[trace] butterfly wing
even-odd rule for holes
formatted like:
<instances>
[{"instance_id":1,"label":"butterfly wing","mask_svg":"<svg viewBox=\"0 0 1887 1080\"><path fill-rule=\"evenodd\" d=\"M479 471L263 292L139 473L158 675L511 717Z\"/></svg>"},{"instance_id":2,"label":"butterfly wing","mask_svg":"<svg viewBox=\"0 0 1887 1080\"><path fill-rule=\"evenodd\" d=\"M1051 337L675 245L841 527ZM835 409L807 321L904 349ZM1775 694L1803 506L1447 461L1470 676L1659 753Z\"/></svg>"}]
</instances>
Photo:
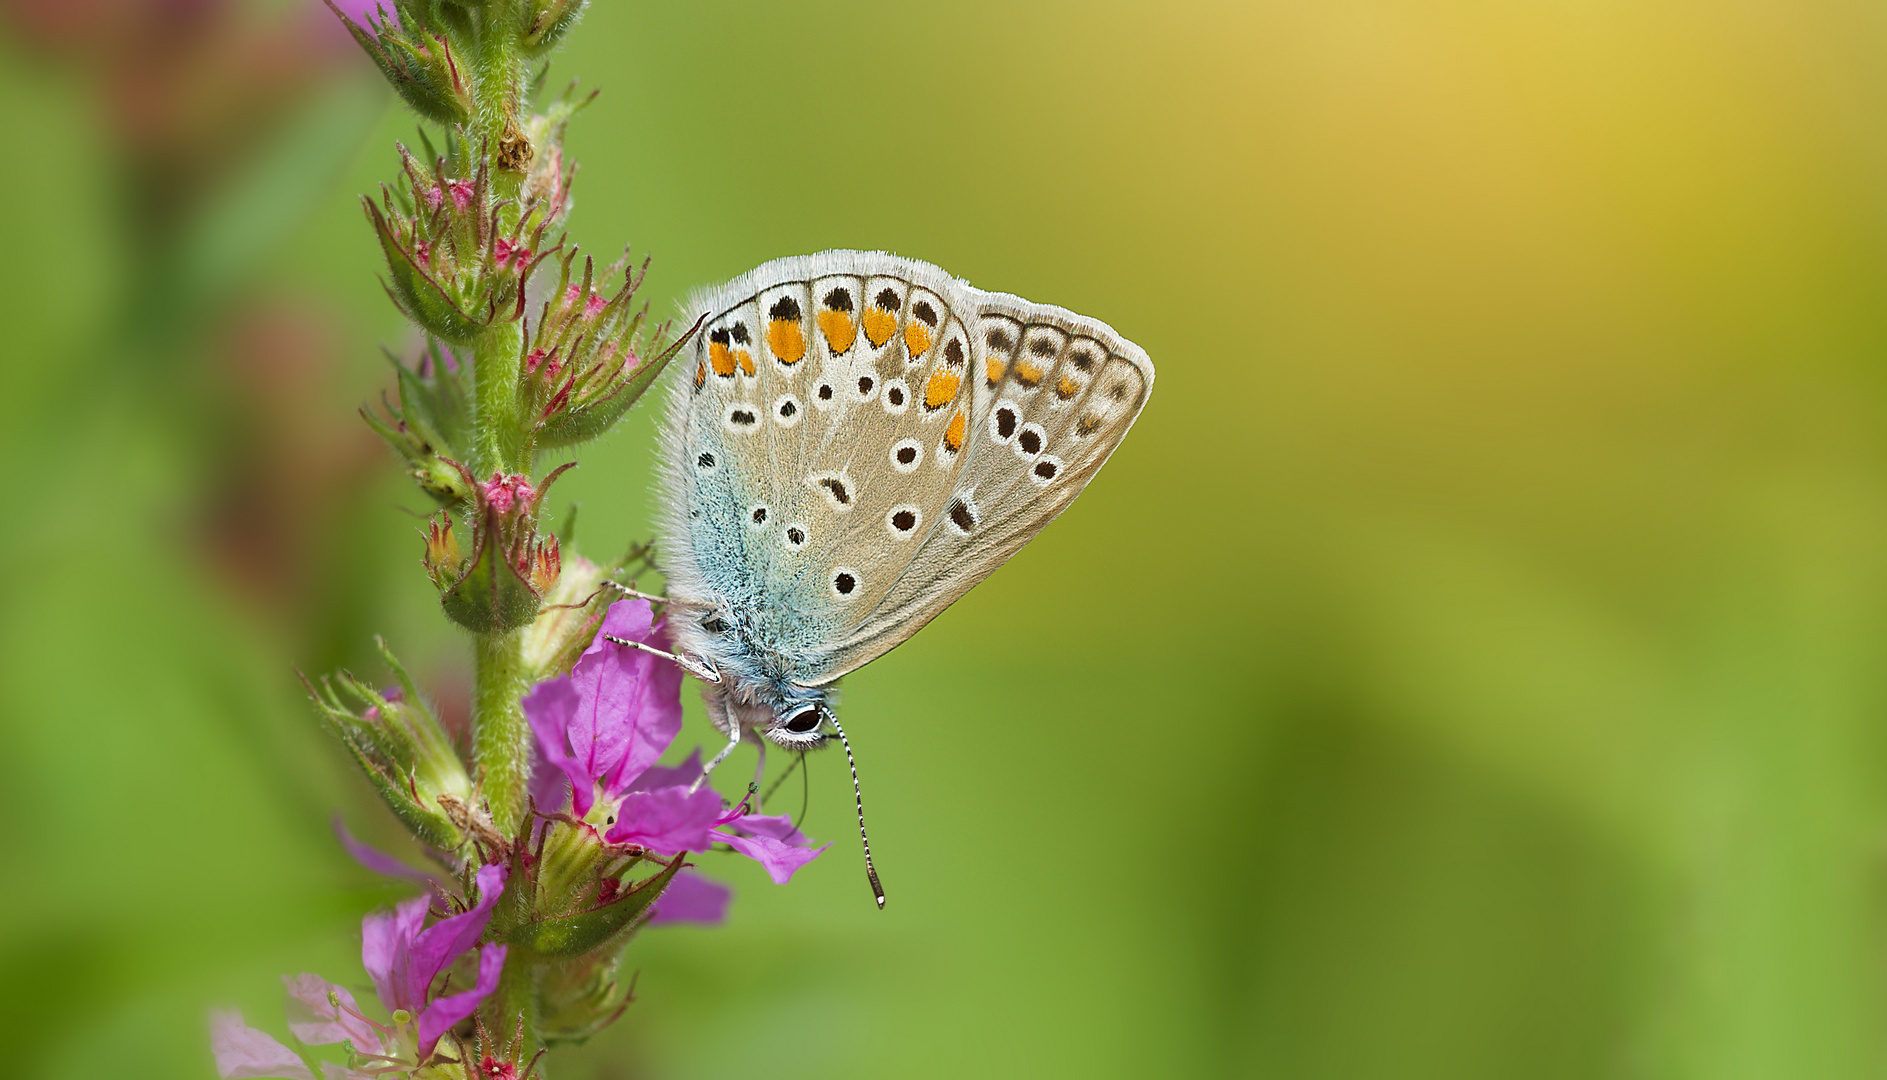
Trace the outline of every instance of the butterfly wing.
<instances>
[{"instance_id":1,"label":"butterfly wing","mask_svg":"<svg viewBox=\"0 0 1887 1080\"><path fill-rule=\"evenodd\" d=\"M835 635L848 633L887 596L957 486L971 424L973 292L934 266L883 254L838 251L772 262L697 301L694 308L709 315L689 365L681 365L667 427L663 556L673 599L693 607L733 606L756 618L769 664L781 675L812 685ZM713 656L709 638L679 642ZM679 623L683 640L701 636Z\"/></svg>"},{"instance_id":2,"label":"butterfly wing","mask_svg":"<svg viewBox=\"0 0 1887 1080\"><path fill-rule=\"evenodd\" d=\"M1124 438L1150 394L1155 371L1145 352L1099 321L1006 295L966 289L962 304L973 307L971 393L958 399L967 407L960 462L948 476L947 496L928 491L925 535L891 585L864 616L835 638L809 666L818 673L809 685L828 684L900 644L1015 553L1074 500Z\"/></svg>"},{"instance_id":3,"label":"butterfly wing","mask_svg":"<svg viewBox=\"0 0 1887 1080\"><path fill-rule=\"evenodd\" d=\"M709 317L688 365L679 365L667 428L663 554L671 598L686 608L737 608L753 620L758 656L726 656L693 619L675 622L678 646L762 678L825 686L902 642L1018 550L1078 495L1123 438L1150 393L1154 370L1142 350L1096 320L1008 295L980 292L929 264L879 253L835 251L774 261L697 300L693 308Z\"/></svg>"}]
</instances>

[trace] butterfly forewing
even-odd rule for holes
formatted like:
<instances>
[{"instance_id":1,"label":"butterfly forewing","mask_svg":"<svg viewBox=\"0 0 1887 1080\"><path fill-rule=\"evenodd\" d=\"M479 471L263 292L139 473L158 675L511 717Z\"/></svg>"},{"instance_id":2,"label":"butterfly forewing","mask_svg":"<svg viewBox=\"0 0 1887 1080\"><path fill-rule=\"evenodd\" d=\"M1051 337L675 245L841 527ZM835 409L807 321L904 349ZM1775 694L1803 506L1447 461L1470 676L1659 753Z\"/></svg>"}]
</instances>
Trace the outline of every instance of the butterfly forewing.
<instances>
[{"instance_id":1,"label":"butterfly forewing","mask_svg":"<svg viewBox=\"0 0 1887 1080\"><path fill-rule=\"evenodd\" d=\"M977 315L977 380L961 474L904 573L865 619L835 640L823 663L828 681L858 668L902 641L1011 556L1076 497L1124 437L1151 390L1152 368L1142 352L1101 323L1002 295L982 294Z\"/></svg>"},{"instance_id":2,"label":"butterfly forewing","mask_svg":"<svg viewBox=\"0 0 1887 1080\"><path fill-rule=\"evenodd\" d=\"M1150 389L1152 369L1140 350L1092 319L971 288L927 264L874 253L832 252L768 264L701 300L710 317L677 390L669 428L667 549L672 597L700 607L723 602L770 613L780 640L765 643L789 678L808 686L824 685L895 646L995 568L1073 499L1126 433Z\"/></svg>"}]
</instances>

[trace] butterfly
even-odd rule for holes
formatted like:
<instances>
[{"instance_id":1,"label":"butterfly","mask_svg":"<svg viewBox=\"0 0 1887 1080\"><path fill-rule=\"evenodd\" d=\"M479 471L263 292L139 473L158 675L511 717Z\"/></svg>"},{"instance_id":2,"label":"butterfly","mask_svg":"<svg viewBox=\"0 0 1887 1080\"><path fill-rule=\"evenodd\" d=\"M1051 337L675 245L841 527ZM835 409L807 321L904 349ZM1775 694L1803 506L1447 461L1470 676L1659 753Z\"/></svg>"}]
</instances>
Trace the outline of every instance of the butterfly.
<instances>
[{"instance_id":1,"label":"butterfly","mask_svg":"<svg viewBox=\"0 0 1887 1080\"><path fill-rule=\"evenodd\" d=\"M836 250L775 260L693 299L689 314L707 320L671 369L672 391L661 437L659 552L667 583L670 634L677 659L705 679L709 718L730 740L717 762L749 731L787 749L822 745L827 724L844 740L834 708L837 682L907 639L1020 549L1074 500L1121 442L1149 397L1155 371L1144 351L1100 321L1007 294L982 291L928 263L880 252ZM866 842L867 869L881 908L884 902Z\"/></svg>"}]
</instances>

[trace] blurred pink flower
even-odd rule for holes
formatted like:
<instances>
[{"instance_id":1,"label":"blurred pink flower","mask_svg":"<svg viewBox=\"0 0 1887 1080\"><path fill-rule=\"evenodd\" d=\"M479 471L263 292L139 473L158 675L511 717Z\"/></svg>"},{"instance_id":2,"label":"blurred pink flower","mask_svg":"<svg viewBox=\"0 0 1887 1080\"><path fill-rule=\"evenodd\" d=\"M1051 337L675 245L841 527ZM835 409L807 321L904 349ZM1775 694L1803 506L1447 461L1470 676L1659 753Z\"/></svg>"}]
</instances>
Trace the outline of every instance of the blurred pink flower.
<instances>
[{"instance_id":1,"label":"blurred pink flower","mask_svg":"<svg viewBox=\"0 0 1887 1080\"><path fill-rule=\"evenodd\" d=\"M730 887L700 876L689 869L678 872L655 903L647 925L671 923L693 923L717 925L724 921L731 894Z\"/></svg>"},{"instance_id":2,"label":"blurred pink flower","mask_svg":"<svg viewBox=\"0 0 1887 1080\"><path fill-rule=\"evenodd\" d=\"M214 1010L211 1014L211 1048L215 1057L218 1074L224 1080L246 1080L250 1078L280 1078L284 1080L313 1080L313 1075L298 1055L266 1032L246 1026L238 1010Z\"/></svg>"}]
</instances>

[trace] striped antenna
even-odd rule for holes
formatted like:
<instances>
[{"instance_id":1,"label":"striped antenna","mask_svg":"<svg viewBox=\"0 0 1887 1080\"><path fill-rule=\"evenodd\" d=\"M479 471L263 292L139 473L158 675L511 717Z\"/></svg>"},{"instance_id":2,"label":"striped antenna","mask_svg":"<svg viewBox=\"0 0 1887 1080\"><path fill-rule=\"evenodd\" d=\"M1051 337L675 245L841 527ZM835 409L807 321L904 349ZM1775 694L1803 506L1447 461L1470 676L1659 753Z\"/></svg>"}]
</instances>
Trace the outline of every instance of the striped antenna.
<instances>
[{"instance_id":1,"label":"striped antenna","mask_svg":"<svg viewBox=\"0 0 1887 1080\"><path fill-rule=\"evenodd\" d=\"M827 717L838 734L847 757L854 785L855 801L868 879L875 896L878 908L882 911L886 902L886 896L874 867L864 823L861 791L854 757L845 734L836 717L828 712Z\"/></svg>"}]
</instances>

